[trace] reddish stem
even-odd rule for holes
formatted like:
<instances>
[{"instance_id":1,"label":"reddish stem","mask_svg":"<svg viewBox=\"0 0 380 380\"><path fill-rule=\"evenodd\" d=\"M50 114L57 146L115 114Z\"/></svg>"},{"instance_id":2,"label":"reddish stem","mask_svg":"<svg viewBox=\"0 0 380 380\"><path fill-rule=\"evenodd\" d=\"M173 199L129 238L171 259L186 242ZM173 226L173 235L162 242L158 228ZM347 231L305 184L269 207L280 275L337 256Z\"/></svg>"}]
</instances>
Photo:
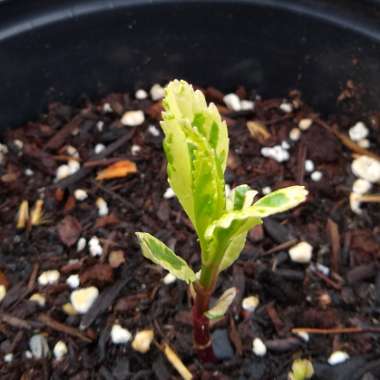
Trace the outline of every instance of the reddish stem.
<instances>
[{"instance_id":1,"label":"reddish stem","mask_svg":"<svg viewBox=\"0 0 380 380\"><path fill-rule=\"evenodd\" d=\"M192 310L193 330L193 340L196 351L198 356L202 362L207 363L212 363L217 362L213 350L212 343L210 335L209 326L209 319L203 314L208 310L209 304L210 294L198 285L195 288L196 293L194 302Z\"/></svg>"}]
</instances>

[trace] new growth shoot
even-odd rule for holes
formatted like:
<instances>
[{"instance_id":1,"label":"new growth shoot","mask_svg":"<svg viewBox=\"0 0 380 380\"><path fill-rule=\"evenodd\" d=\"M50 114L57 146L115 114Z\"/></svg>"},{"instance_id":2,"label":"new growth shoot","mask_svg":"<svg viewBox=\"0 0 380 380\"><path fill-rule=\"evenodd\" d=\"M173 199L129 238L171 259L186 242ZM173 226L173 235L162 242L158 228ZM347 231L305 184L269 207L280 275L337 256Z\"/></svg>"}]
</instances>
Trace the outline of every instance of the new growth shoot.
<instances>
[{"instance_id":1,"label":"new growth shoot","mask_svg":"<svg viewBox=\"0 0 380 380\"><path fill-rule=\"evenodd\" d=\"M173 80L167 87L163 102L164 110L161 124L165 137L163 145L167 160L168 181L184 210L191 221L198 237L201 255L201 271L196 274L190 266L163 243L148 233L136 232L144 256L168 271L191 286L194 294L192 315L193 319L193 338L196 351L203 361L215 361L209 331L209 320L223 317L235 295L235 288L227 290L215 306L210 309L209 302L219 274L237 260L245 244L248 231L255 226L262 223L263 218L295 207L306 199L307 192L303 186L293 186L275 191L254 202L257 193L247 185L239 185L226 194L224 177L229 149L229 142L227 126L213 103L207 105L204 95L198 90L194 91L191 85L183 81Z\"/></svg>"}]
</instances>

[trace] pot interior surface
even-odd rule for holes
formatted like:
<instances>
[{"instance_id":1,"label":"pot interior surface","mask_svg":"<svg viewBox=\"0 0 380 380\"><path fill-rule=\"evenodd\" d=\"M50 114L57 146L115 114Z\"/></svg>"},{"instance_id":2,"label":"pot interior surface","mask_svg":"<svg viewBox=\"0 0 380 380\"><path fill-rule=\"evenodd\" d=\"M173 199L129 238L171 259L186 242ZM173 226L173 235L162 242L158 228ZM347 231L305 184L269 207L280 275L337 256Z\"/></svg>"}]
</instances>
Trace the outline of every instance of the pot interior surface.
<instances>
[{"instance_id":1,"label":"pot interior surface","mask_svg":"<svg viewBox=\"0 0 380 380\"><path fill-rule=\"evenodd\" d=\"M295 87L304 92L306 100L325 113L335 108L337 95L349 79L363 86L366 92L364 108L374 108L380 97L380 27L373 23L369 13L355 14L352 9L334 8L309 1L107 1L82 1L59 1L52 5L44 1L33 7L27 1L23 7L16 1L3 4L0 8L0 74L1 78L0 99L0 128L6 128L36 116L45 109L50 100L77 101L82 94L94 97L113 91L131 90L157 82L164 82L175 77L186 79L196 84L211 84L227 90L242 84L255 89L264 96L282 96Z\"/></svg>"}]
</instances>

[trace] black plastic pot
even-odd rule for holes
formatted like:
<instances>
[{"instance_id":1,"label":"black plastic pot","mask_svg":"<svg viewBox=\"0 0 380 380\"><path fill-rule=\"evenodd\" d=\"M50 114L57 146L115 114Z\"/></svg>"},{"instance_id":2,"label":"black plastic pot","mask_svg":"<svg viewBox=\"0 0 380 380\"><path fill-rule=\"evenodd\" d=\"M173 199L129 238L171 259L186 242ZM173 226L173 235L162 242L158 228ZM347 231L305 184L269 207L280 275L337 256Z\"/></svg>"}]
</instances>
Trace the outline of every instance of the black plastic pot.
<instances>
[{"instance_id":1,"label":"black plastic pot","mask_svg":"<svg viewBox=\"0 0 380 380\"><path fill-rule=\"evenodd\" d=\"M349 78L366 88L365 106L371 108L380 100L380 14L378 1L235 0L200 1L146 0L14 0L0 3L0 129L22 122L44 110L50 100L76 101L82 93L93 96L178 77L200 84L211 84L227 89L243 83L266 95L282 95L295 86L305 93L306 99L321 110L328 111L335 107L337 94Z\"/></svg>"}]
</instances>

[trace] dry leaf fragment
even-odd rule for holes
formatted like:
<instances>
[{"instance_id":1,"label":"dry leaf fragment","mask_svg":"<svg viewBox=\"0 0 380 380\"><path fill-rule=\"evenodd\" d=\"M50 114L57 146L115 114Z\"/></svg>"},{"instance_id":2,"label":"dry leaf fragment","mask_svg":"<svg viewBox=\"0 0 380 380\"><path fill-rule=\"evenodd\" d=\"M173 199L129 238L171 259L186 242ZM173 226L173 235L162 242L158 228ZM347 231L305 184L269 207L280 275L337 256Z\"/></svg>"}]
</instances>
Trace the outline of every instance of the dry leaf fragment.
<instances>
[{"instance_id":1,"label":"dry leaf fragment","mask_svg":"<svg viewBox=\"0 0 380 380\"><path fill-rule=\"evenodd\" d=\"M70 247L74 245L77 241L80 235L81 231L81 225L79 221L75 218L69 215L68 214L58 225L58 232L60 240L67 246Z\"/></svg>"},{"instance_id":2,"label":"dry leaf fragment","mask_svg":"<svg viewBox=\"0 0 380 380\"><path fill-rule=\"evenodd\" d=\"M111 251L109 256L108 261L111 267L113 268L117 268L122 265L125 261L124 252L121 250L113 250L115 251Z\"/></svg>"},{"instance_id":3,"label":"dry leaf fragment","mask_svg":"<svg viewBox=\"0 0 380 380\"><path fill-rule=\"evenodd\" d=\"M30 222L32 226L35 225L40 225L42 221L42 211L44 203L43 200L40 199L36 201L32 211L31 214Z\"/></svg>"},{"instance_id":4,"label":"dry leaf fragment","mask_svg":"<svg viewBox=\"0 0 380 380\"><path fill-rule=\"evenodd\" d=\"M105 169L98 172L96 179L99 180L103 180L116 178L125 177L130 174L132 173L136 173L137 172L137 168L135 163L131 161L127 160L121 160L109 166Z\"/></svg>"},{"instance_id":5,"label":"dry leaf fragment","mask_svg":"<svg viewBox=\"0 0 380 380\"><path fill-rule=\"evenodd\" d=\"M264 144L267 140L271 138L271 134L268 131L265 125L261 122L257 120L253 121L248 121L247 123L247 127L252 137L257 140L260 144Z\"/></svg>"},{"instance_id":6,"label":"dry leaf fragment","mask_svg":"<svg viewBox=\"0 0 380 380\"><path fill-rule=\"evenodd\" d=\"M25 200L21 202L18 213L16 229L22 229L26 228L29 217L29 205L27 200Z\"/></svg>"}]
</instances>

